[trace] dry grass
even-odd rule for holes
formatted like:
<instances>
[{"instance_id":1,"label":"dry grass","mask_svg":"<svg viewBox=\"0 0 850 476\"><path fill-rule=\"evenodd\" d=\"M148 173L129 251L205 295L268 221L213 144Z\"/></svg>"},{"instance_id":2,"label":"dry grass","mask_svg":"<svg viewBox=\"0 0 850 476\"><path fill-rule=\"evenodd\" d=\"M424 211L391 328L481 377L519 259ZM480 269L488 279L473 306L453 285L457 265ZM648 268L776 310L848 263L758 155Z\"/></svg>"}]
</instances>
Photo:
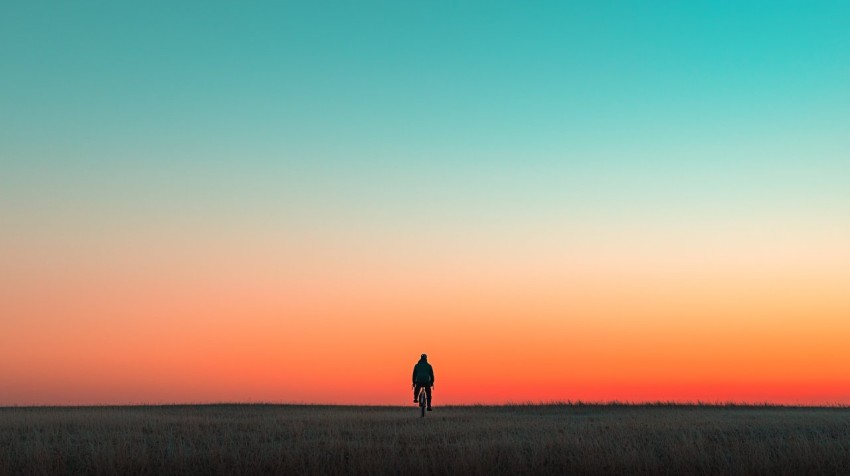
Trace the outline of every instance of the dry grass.
<instances>
[{"instance_id":1,"label":"dry grass","mask_svg":"<svg viewBox=\"0 0 850 476\"><path fill-rule=\"evenodd\" d=\"M229 474L238 475L271 474L494 474L850 474L850 409L655 405L576 405L482 407L438 407L424 419L418 418L417 408L250 405L218 405L150 407L0 408L0 474Z\"/></svg>"}]
</instances>

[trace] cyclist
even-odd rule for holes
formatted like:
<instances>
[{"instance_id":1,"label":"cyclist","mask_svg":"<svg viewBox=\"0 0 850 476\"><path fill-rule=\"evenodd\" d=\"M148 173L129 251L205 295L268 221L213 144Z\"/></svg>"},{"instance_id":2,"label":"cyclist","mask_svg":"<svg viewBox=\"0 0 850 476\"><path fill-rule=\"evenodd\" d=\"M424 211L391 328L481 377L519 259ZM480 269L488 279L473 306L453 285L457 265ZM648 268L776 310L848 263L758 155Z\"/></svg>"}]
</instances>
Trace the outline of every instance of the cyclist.
<instances>
[{"instance_id":1,"label":"cyclist","mask_svg":"<svg viewBox=\"0 0 850 476\"><path fill-rule=\"evenodd\" d=\"M414 403L418 403L417 397L421 390L424 386L427 398L427 410L431 411L432 394L431 390L434 385L434 374L432 366L427 361L427 355L422 353L419 362L414 367L412 376L414 392L413 395L414 399Z\"/></svg>"}]
</instances>

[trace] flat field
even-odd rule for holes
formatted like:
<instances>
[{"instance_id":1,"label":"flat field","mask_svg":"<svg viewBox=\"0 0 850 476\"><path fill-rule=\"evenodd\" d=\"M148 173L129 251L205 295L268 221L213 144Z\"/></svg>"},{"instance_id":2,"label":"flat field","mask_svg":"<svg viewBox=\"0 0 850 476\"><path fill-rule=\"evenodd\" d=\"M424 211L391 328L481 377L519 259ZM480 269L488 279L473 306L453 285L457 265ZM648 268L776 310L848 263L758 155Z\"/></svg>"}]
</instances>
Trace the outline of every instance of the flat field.
<instances>
[{"instance_id":1,"label":"flat field","mask_svg":"<svg viewBox=\"0 0 850 476\"><path fill-rule=\"evenodd\" d=\"M229 405L0 408L0 475L77 474L217 474L240 475L271 474L368 474L372 475L465 474L850 474L850 408L816 408L683 405L573 405L538 405L437 407L424 418L419 418L417 407L362 407L278 405Z\"/></svg>"}]
</instances>

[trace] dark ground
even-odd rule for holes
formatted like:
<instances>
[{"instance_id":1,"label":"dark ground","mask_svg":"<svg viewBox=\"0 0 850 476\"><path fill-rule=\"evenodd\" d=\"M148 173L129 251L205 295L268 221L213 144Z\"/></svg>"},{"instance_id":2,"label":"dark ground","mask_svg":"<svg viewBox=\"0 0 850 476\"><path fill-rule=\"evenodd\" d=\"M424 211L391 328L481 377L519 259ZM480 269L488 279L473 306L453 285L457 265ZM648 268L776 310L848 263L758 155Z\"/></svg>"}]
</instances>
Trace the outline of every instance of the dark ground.
<instances>
[{"instance_id":1,"label":"dark ground","mask_svg":"<svg viewBox=\"0 0 850 476\"><path fill-rule=\"evenodd\" d=\"M554 405L438 407L422 420L416 407L352 407L269 405L225 405L39 408L0 408L0 475L81 474L371 474L589 474L850 474L850 408L821 408L654 405L577 405Z\"/></svg>"}]
</instances>

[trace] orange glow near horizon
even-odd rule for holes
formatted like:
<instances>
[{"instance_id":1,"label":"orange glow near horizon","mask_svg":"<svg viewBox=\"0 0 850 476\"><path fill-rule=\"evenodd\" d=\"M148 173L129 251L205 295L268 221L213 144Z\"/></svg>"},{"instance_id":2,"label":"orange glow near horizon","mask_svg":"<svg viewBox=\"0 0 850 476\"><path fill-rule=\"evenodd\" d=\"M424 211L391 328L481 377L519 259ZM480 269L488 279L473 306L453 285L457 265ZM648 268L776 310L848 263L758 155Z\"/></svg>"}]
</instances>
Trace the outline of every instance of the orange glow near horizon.
<instances>
[{"instance_id":1,"label":"orange glow near horizon","mask_svg":"<svg viewBox=\"0 0 850 476\"><path fill-rule=\"evenodd\" d=\"M428 352L436 372L435 399L444 404L562 401L722 401L800 404L850 404L850 386L847 379L850 296L846 291L847 269L825 266L845 257L790 256L769 267L773 256L694 262L690 254L666 247L648 269L649 256L617 256L609 250L607 263L586 250L566 257L526 261L493 253L491 262L476 256L439 263L422 258L374 257L370 271L285 260L284 256L226 259L204 264L184 255L181 267L172 268L167 257L118 263L110 253L72 268L87 272L72 280L62 268L19 269L15 279L4 282L4 314L18 317L3 324L7 332L22 338L3 342L0 405L213 402L225 401L378 404L407 404L410 370L420 352Z\"/></svg>"}]
</instances>

